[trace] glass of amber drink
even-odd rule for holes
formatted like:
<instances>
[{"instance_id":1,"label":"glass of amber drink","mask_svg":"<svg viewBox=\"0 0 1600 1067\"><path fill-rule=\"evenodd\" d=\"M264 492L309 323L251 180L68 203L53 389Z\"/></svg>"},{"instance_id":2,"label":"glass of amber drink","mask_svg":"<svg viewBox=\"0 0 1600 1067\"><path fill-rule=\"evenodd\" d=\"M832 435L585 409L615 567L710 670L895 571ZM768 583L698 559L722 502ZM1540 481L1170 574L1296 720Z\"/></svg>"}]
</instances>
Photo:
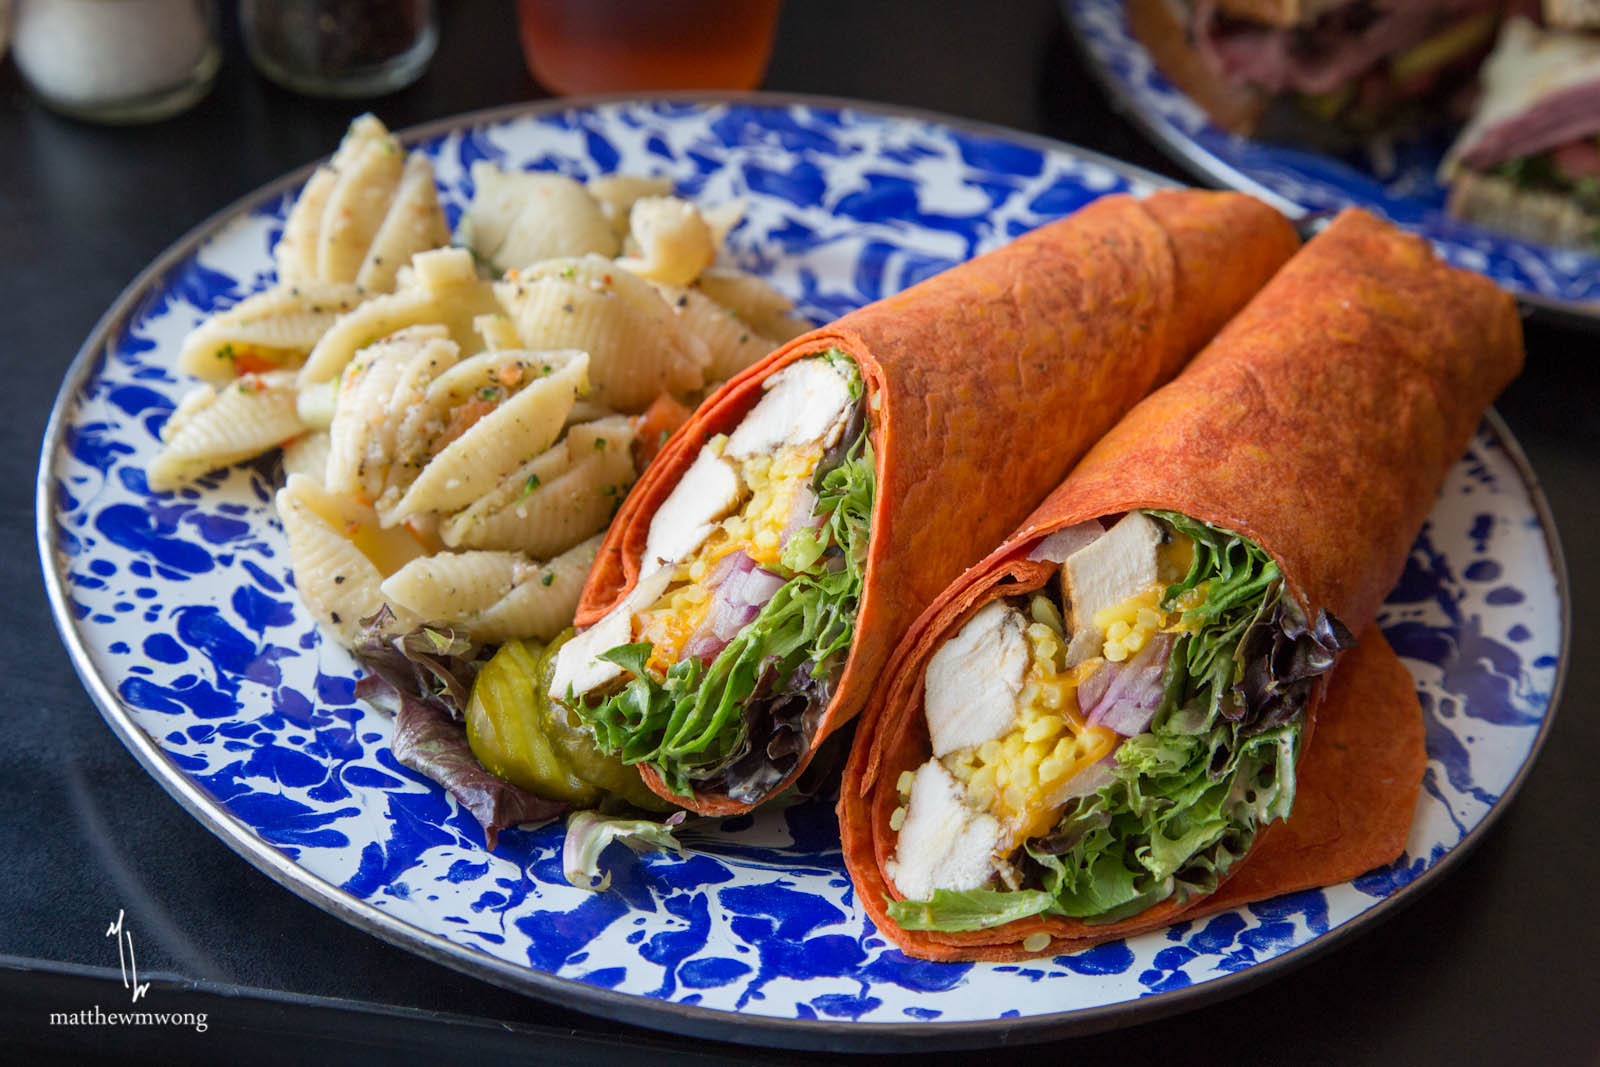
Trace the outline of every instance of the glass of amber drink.
<instances>
[{"instance_id":1,"label":"glass of amber drink","mask_svg":"<svg viewBox=\"0 0 1600 1067\"><path fill-rule=\"evenodd\" d=\"M518 0L519 26L525 59L533 77L552 92L570 94L682 89L752 89L759 85L769 59L780 0Z\"/></svg>"}]
</instances>

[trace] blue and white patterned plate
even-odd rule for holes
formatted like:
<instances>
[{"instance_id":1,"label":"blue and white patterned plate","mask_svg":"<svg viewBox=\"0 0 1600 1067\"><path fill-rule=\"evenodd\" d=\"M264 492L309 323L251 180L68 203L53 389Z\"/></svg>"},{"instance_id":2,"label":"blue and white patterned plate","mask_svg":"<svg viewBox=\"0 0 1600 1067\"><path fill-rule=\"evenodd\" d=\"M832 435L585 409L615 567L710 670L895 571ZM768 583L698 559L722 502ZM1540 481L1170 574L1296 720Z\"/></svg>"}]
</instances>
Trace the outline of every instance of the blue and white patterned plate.
<instances>
[{"instance_id":1,"label":"blue and white patterned plate","mask_svg":"<svg viewBox=\"0 0 1600 1067\"><path fill-rule=\"evenodd\" d=\"M1145 49L1129 31L1123 0L1059 0L1066 20L1108 91L1154 140L1205 181L1259 195L1292 216L1359 205L1430 239L1441 256L1456 265L1482 272L1526 302L1600 325L1600 254L1536 244L1457 220L1444 213L1446 190L1435 178L1435 169L1452 139L1449 130L1396 142L1376 150L1339 158L1283 144L1271 144L1231 134L1211 123L1204 111L1156 69Z\"/></svg>"},{"instance_id":2,"label":"blue and white patterned plate","mask_svg":"<svg viewBox=\"0 0 1600 1067\"><path fill-rule=\"evenodd\" d=\"M150 493L143 474L174 401L190 386L173 370L181 338L204 316L271 282L271 247L305 171L245 199L184 238L141 275L97 327L67 376L44 444L38 488L38 542L58 625L87 687L113 729L171 794L239 853L296 893L370 932L462 971L598 1014L726 1039L831 1048L972 1044L1102 1028L1234 991L1358 928L1456 859L1517 787L1543 737L1559 682L1566 634L1565 577L1549 515L1514 442L1492 418L1456 467L1382 619L1422 691L1431 761L1406 856L1349 884L1304 892L1074 955L1019 966L929 964L904 957L867 920L845 875L830 801L689 826L684 855L610 853L615 888L597 896L567 886L559 868L560 825L507 831L492 854L472 817L389 754L390 719L354 701L352 659L320 635L293 592L284 541L261 469L243 465L176 493ZM418 131L411 139L433 157L452 221L467 198L467 171L476 158L590 177L612 171L665 173L703 203L745 197L748 216L730 240L737 263L767 276L818 322L869 302L1114 190L1149 191L1159 179L1055 142L858 104L759 97L569 103L475 116Z\"/></svg>"}]
</instances>

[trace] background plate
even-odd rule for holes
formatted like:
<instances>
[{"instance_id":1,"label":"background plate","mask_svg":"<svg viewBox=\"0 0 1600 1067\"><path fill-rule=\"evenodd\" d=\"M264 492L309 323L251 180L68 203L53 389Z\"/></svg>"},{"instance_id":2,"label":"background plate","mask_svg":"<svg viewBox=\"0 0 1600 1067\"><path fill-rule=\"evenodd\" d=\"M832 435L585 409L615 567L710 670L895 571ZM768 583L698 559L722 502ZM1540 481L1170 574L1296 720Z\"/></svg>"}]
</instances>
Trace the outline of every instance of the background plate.
<instances>
[{"instance_id":1,"label":"background plate","mask_svg":"<svg viewBox=\"0 0 1600 1067\"><path fill-rule=\"evenodd\" d=\"M263 469L240 466L177 493L151 494L142 475L174 403L190 385L173 371L182 336L206 315L271 282L270 249L305 171L230 207L162 255L107 314L70 369L43 445L38 496L39 546L58 624L85 684L115 731L168 791L240 854L305 898L366 930L465 972L607 1016L716 1038L815 1047L947 1047L1106 1028L1235 991L1321 949L1412 894L1460 856L1520 782L1545 732L1565 655L1565 577L1549 516L1514 443L1492 417L1455 469L1383 615L1386 632L1417 678L1427 719L1430 761L1406 856L1342 886L1303 892L1070 956L1023 965L935 965L903 957L864 918L844 871L830 799L687 827L684 854L635 857L613 849L614 890L594 896L566 886L559 869L560 826L507 831L491 855L476 823L435 785L392 760L389 718L353 701L351 658L321 637L296 600ZM818 322L892 292L1113 190L1149 191L1160 180L1079 150L1028 136L839 102L754 96L720 103L703 99L575 102L492 113L420 130L411 139L432 156L452 222L470 194L467 170L476 158L588 177L612 171L665 173L706 204L744 196L750 211L730 240L731 259L770 278Z\"/></svg>"},{"instance_id":2,"label":"background plate","mask_svg":"<svg viewBox=\"0 0 1600 1067\"><path fill-rule=\"evenodd\" d=\"M1064 16L1099 78L1120 107L1172 155L1206 181L1261 196L1291 215L1334 210L1353 205L1364 207L1430 239L1442 257L1455 264L1483 273L1527 302L1600 326L1600 255L1528 242L1453 219L1444 212L1445 190L1433 175L1452 138L1448 132L1399 141L1382 151L1339 158L1281 144L1271 144L1234 135L1212 124L1202 109L1168 81L1128 29L1123 0L1060 0Z\"/></svg>"}]
</instances>

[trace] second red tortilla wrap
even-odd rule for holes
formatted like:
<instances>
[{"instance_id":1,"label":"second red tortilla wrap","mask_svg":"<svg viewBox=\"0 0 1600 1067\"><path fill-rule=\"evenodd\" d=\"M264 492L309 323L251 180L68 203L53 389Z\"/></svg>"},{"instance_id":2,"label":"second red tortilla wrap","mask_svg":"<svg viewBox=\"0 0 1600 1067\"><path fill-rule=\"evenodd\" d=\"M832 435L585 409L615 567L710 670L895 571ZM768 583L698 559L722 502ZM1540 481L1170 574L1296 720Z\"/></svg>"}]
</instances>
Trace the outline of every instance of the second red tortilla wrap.
<instances>
[{"instance_id":1,"label":"second red tortilla wrap","mask_svg":"<svg viewBox=\"0 0 1600 1067\"><path fill-rule=\"evenodd\" d=\"M1122 195L1104 198L1063 219L790 342L720 388L673 437L631 492L604 540L577 611L579 626L595 623L634 586L651 520L709 437L731 431L758 400L764 380L789 362L835 347L854 357L866 386L878 476L870 546L852 650L834 695L798 765L773 794L799 774L822 739L857 714L905 627L946 584L1006 534L1062 477L1073 462L1149 390L1169 378L1255 293L1299 245L1291 226L1275 211L1240 193L1162 192L1141 201ZM717 795L675 796L651 767L642 766L644 781L660 795L703 814L733 814L754 806Z\"/></svg>"},{"instance_id":2,"label":"second red tortilla wrap","mask_svg":"<svg viewBox=\"0 0 1600 1067\"><path fill-rule=\"evenodd\" d=\"M1081 464L997 550L940 594L900 646L859 732L842 787L839 813L846 858L864 905L882 930L913 955L937 959L1008 959L1064 951L1166 924L1186 910L1170 900L1120 922L1098 925L1061 917L1028 919L987 930L959 932L906 931L888 920L884 894L894 892L885 871L897 838L888 823L899 801L897 778L929 758L921 678L932 653L986 602L1042 587L1056 566L1026 559L1044 535L1081 522L1147 508L1174 511L1251 538L1279 563L1288 591L1311 618L1324 609L1360 634L1396 581L1445 475L1464 450L1488 403L1522 366L1521 324L1513 300L1487 280L1436 261L1426 243L1364 213L1349 210L1302 250L1177 379L1144 400L1090 451ZM1333 865L1307 852L1241 882L1260 897L1306 885L1305 871L1347 877L1393 858L1404 839L1367 808L1341 826ZM1361 787L1365 774L1394 757L1420 774L1421 732L1377 720L1386 737L1366 739L1365 766L1344 766L1353 794L1391 805L1398 794ZM1387 647L1353 656L1334 671L1339 684L1375 697L1386 692L1414 719L1417 704L1408 687L1340 676L1359 668L1397 677ZM1306 710L1301 759L1321 750L1312 739L1319 698L1314 695ZM1375 716L1394 709L1354 709L1349 697L1339 713ZM1025 951L1023 940L1048 933L1048 946ZM1229 881L1211 899L1236 903ZM1286 836L1275 828L1257 844Z\"/></svg>"}]
</instances>

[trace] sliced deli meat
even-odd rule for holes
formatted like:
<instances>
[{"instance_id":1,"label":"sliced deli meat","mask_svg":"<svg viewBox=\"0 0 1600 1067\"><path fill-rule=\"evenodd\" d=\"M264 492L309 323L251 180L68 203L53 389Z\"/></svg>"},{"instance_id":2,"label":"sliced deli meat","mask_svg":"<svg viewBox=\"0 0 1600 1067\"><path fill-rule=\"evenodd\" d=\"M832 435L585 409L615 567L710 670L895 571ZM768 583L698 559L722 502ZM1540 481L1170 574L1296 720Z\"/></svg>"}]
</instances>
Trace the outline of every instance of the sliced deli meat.
<instances>
[{"instance_id":1,"label":"sliced deli meat","mask_svg":"<svg viewBox=\"0 0 1600 1067\"><path fill-rule=\"evenodd\" d=\"M1497 7L1500 0L1414 0L1385 4L1353 3L1325 5L1296 24L1271 24L1237 16L1236 5L1203 0L1195 5L1194 38L1204 57L1228 80L1253 84L1269 92L1295 91L1314 95L1335 92L1392 55L1425 40L1455 17Z\"/></svg>"},{"instance_id":2,"label":"sliced deli meat","mask_svg":"<svg viewBox=\"0 0 1600 1067\"><path fill-rule=\"evenodd\" d=\"M848 381L826 360L803 360L790 365L772 376L765 384L765 393L752 411L746 415L727 442L726 453L734 457L745 457L774 450L781 445L802 445L817 441L829 446L842 428L852 400Z\"/></svg>"},{"instance_id":3,"label":"sliced deli meat","mask_svg":"<svg viewBox=\"0 0 1600 1067\"><path fill-rule=\"evenodd\" d=\"M677 562L699 546L711 532L715 521L725 516L737 504L740 485L738 475L730 464L707 447L701 451L652 521L644 555L647 568Z\"/></svg>"},{"instance_id":4,"label":"sliced deli meat","mask_svg":"<svg viewBox=\"0 0 1600 1067\"><path fill-rule=\"evenodd\" d=\"M1060 572L1064 604L1069 608L1068 624L1071 641L1067 655L1067 666L1075 666L1098 653L1103 634L1094 617L1101 611L1118 604L1155 583L1158 575L1157 551L1162 536L1153 522L1139 512L1131 512L1102 536L1067 557Z\"/></svg>"}]
</instances>

